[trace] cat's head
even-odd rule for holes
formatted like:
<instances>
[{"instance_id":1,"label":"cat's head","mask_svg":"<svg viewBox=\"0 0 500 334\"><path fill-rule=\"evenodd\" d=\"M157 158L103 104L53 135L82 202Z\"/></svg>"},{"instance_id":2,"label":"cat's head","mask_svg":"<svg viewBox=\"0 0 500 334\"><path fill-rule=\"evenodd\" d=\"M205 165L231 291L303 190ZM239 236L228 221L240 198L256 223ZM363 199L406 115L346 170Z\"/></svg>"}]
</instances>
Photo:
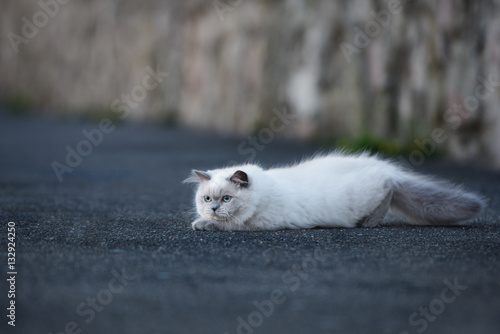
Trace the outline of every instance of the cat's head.
<instances>
[{"instance_id":1,"label":"cat's head","mask_svg":"<svg viewBox=\"0 0 500 334\"><path fill-rule=\"evenodd\" d=\"M247 173L239 169L224 169L204 172L204 171L193 170L191 176L185 181L200 183L195 196L196 207L198 214L202 217L230 224L243 224L254 214L256 205L253 193L253 187L252 180Z\"/></svg>"}]
</instances>

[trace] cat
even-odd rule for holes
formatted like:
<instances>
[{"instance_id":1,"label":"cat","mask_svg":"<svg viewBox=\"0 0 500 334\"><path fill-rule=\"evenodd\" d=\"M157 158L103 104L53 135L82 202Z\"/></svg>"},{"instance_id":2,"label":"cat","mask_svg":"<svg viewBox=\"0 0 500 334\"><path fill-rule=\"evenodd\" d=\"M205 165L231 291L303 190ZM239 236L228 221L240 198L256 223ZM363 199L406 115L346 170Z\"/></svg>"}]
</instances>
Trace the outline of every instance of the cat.
<instances>
[{"instance_id":1,"label":"cat","mask_svg":"<svg viewBox=\"0 0 500 334\"><path fill-rule=\"evenodd\" d=\"M195 197L196 209L200 217L192 222L193 230L268 230L342 227L346 228L361 227L373 227L381 224L389 210L403 214L407 219L406 223L420 225L450 225L468 221L480 214L486 203L481 196L464 190L460 187L441 180L416 174L395 164L366 153L349 155L337 152L319 155L292 166L265 170L257 165L252 164L206 171L193 170L192 175L183 182L196 182L198 186Z\"/></svg>"}]
</instances>

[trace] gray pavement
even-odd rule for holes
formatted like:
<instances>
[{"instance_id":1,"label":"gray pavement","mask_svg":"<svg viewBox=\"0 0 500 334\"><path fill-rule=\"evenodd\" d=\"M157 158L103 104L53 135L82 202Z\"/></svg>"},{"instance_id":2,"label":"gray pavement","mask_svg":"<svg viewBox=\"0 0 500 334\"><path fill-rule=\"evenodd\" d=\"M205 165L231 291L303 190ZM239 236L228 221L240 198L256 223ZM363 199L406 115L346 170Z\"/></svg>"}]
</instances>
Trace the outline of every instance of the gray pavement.
<instances>
[{"instance_id":1,"label":"gray pavement","mask_svg":"<svg viewBox=\"0 0 500 334\"><path fill-rule=\"evenodd\" d=\"M7 279L7 229L9 220L16 224L15 298L7 298L9 286L5 278L0 285L1 333L326 333L498 333L500 329L500 220L500 173L485 166L459 165L443 161L426 163L417 170L448 178L480 192L489 199L489 207L477 221L464 227L411 227L399 225L378 228L301 230L268 232L194 232L189 228L192 187L180 184L192 168L212 168L249 157L238 153L238 147L244 139L212 135L208 133L150 126L110 128L104 124L102 138L94 131L99 125L0 116L0 206L2 269ZM314 152L316 148L296 143L276 140L257 153L257 159L266 166L296 160ZM15 299L15 327L7 325L8 303ZM61 174L61 183L51 165L56 161L72 169ZM66 164L67 147L89 155L70 159L71 167ZM86 138L81 130L87 130L96 145L80 144Z\"/></svg>"}]
</instances>

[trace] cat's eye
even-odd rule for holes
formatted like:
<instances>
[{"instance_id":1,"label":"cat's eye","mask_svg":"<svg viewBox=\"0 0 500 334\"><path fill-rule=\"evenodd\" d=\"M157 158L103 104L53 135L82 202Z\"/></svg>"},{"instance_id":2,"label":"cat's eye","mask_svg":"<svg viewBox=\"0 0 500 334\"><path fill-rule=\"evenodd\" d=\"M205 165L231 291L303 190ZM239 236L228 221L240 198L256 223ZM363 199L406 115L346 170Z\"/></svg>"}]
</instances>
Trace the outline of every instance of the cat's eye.
<instances>
[{"instance_id":1,"label":"cat's eye","mask_svg":"<svg viewBox=\"0 0 500 334\"><path fill-rule=\"evenodd\" d=\"M212 200L213 199L209 196L204 196L204 201L207 202L211 202Z\"/></svg>"},{"instance_id":2,"label":"cat's eye","mask_svg":"<svg viewBox=\"0 0 500 334\"><path fill-rule=\"evenodd\" d=\"M226 195L222 197L223 202L230 202L232 197L228 195Z\"/></svg>"}]
</instances>

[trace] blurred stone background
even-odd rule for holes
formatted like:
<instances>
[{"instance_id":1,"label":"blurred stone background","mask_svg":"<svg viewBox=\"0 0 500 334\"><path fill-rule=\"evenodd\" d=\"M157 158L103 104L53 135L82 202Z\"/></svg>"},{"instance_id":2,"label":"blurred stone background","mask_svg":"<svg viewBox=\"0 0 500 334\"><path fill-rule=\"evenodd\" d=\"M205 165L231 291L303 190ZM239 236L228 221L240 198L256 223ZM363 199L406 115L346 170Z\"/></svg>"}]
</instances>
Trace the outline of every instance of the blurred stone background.
<instances>
[{"instance_id":1,"label":"blurred stone background","mask_svg":"<svg viewBox=\"0 0 500 334\"><path fill-rule=\"evenodd\" d=\"M135 94L125 120L131 122L160 122L227 133L251 134L269 126L276 110L286 110L295 117L279 135L307 139L340 139L379 138L398 147L410 147L427 155L435 148L456 159L479 159L500 167L500 1L432 0L385 1L379 0L336 1L328 0L205 0L185 1L141 0L10 0L3 2L0 14L0 101L7 108L18 112L31 111L47 115L106 117L125 108L124 96ZM140 90L149 69L169 73L155 89Z\"/></svg>"}]
</instances>

